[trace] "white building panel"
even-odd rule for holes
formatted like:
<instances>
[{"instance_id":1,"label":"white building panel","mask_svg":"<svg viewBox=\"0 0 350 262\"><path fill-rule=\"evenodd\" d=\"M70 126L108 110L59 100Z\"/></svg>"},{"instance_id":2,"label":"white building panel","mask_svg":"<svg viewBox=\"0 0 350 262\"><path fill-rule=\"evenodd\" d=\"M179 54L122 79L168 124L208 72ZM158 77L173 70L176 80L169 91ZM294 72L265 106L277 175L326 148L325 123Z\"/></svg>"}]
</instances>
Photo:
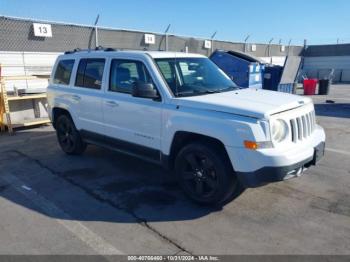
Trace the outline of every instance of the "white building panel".
<instances>
[{"instance_id":1,"label":"white building panel","mask_svg":"<svg viewBox=\"0 0 350 262\"><path fill-rule=\"evenodd\" d=\"M61 53L34 52L0 52L0 56L1 72L3 76L28 76L35 75L50 76L52 68L57 57ZM14 88L21 89L29 89L36 90L45 89L48 83L47 79L40 79L36 80L29 80L27 81L23 80L19 81L15 80L11 81L6 81L6 86L8 91L13 91Z\"/></svg>"}]
</instances>

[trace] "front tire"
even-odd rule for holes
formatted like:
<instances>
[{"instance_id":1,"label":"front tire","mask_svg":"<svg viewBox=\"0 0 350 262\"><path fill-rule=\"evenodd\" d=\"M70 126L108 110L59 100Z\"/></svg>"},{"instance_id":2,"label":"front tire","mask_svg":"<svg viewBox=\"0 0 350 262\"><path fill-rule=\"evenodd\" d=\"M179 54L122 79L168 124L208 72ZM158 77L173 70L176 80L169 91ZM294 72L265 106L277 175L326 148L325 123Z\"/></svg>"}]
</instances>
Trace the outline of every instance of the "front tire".
<instances>
[{"instance_id":1,"label":"front tire","mask_svg":"<svg viewBox=\"0 0 350 262\"><path fill-rule=\"evenodd\" d=\"M68 154L73 155L77 155L82 154L85 150L87 145L86 144L81 138L81 137L72 120L69 116L65 115L62 115L58 117L56 124L56 132L58 141L63 151Z\"/></svg>"},{"instance_id":2,"label":"front tire","mask_svg":"<svg viewBox=\"0 0 350 262\"><path fill-rule=\"evenodd\" d=\"M181 186L185 193L193 200L201 204L220 205L234 192L238 190L239 186L232 167L225 150L220 146L215 143L205 142L196 142L185 146L178 154L175 161L175 170Z\"/></svg>"}]
</instances>

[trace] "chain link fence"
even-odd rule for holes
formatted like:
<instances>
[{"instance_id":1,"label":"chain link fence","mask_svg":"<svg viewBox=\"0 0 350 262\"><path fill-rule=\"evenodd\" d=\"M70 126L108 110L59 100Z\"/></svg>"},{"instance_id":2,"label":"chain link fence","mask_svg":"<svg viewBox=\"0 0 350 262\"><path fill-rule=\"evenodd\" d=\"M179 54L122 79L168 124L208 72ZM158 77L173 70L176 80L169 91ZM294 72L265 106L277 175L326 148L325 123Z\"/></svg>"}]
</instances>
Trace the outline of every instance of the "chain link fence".
<instances>
[{"instance_id":1,"label":"chain link fence","mask_svg":"<svg viewBox=\"0 0 350 262\"><path fill-rule=\"evenodd\" d=\"M41 52L62 52L76 48L85 49L96 47L96 33L94 26L86 26L67 24L52 22L45 22L4 17L0 17L0 51ZM281 45L276 45L256 44L253 52L250 44L239 43L235 43L224 41L212 41L213 47L209 49L205 48L204 43L205 39L168 35L168 51L175 51L184 52L186 51L210 56L211 50L220 49L242 51L247 51L253 55L261 57L272 56L286 56L288 53L292 55L299 55L303 47L287 47L282 51ZM127 30L104 28L98 28L98 42L100 46L109 47L120 49L145 50L166 50L166 38L164 34L155 33L155 43L150 45L145 43L144 38L144 34L149 32L140 32ZM39 37L34 35L33 22L51 24L52 30L52 37Z\"/></svg>"}]
</instances>

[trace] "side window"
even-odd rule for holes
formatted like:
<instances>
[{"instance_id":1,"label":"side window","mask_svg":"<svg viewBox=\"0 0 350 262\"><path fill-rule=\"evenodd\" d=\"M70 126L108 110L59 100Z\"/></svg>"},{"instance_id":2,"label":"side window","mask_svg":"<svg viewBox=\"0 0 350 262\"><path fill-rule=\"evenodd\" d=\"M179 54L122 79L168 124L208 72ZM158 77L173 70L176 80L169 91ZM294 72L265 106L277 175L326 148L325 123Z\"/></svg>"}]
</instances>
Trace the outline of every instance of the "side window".
<instances>
[{"instance_id":1,"label":"side window","mask_svg":"<svg viewBox=\"0 0 350 262\"><path fill-rule=\"evenodd\" d=\"M75 60L60 60L56 68L53 81L54 84L58 84L69 85L71 75Z\"/></svg>"},{"instance_id":2,"label":"side window","mask_svg":"<svg viewBox=\"0 0 350 262\"><path fill-rule=\"evenodd\" d=\"M131 93L132 87L135 82L153 83L151 78L145 66L142 62L129 60L123 60L113 59L111 65L110 79L109 90L111 91L125 93Z\"/></svg>"},{"instance_id":3,"label":"side window","mask_svg":"<svg viewBox=\"0 0 350 262\"><path fill-rule=\"evenodd\" d=\"M100 89L102 84L102 80L105 63L105 59L81 59L79 63L76 79L75 85L81 87L83 87L95 89Z\"/></svg>"}]
</instances>

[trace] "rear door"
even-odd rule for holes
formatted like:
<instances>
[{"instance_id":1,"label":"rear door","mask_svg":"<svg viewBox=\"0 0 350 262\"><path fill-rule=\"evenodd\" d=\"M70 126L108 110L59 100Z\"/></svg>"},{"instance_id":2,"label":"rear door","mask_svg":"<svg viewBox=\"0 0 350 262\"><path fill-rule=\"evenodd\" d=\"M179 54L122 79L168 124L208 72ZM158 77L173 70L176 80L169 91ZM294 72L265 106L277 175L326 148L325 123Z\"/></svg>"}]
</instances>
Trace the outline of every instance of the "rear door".
<instances>
[{"instance_id":1,"label":"rear door","mask_svg":"<svg viewBox=\"0 0 350 262\"><path fill-rule=\"evenodd\" d=\"M102 97L103 93L102 86L103 80L105 73L105 68L106 60L103 58L81 58L79 62L74 84L75 93L73 99L79 109L78 118L78 128L83 131L100 134L104 133L102 105Z\"/></svg>"},{"instance_id":2,"label":"rear door","mask_svg":"<svg viewBox=\"0 0 350 262\"><path fill-rule=\"evenodd\" d=\"M73 97L76 91L71 88L72 78L75 66L75 59L70 59L62 59L57 62L54 68L54 72L51 79L50 84L48 87L47 92L48 103L51 108L49 111L52 115L52 108L56 106L68 110L71 114L75 123L78 124L78 120L77 118L79 107L75 106L77 105Z\"/></svg>"}]
</instances>

